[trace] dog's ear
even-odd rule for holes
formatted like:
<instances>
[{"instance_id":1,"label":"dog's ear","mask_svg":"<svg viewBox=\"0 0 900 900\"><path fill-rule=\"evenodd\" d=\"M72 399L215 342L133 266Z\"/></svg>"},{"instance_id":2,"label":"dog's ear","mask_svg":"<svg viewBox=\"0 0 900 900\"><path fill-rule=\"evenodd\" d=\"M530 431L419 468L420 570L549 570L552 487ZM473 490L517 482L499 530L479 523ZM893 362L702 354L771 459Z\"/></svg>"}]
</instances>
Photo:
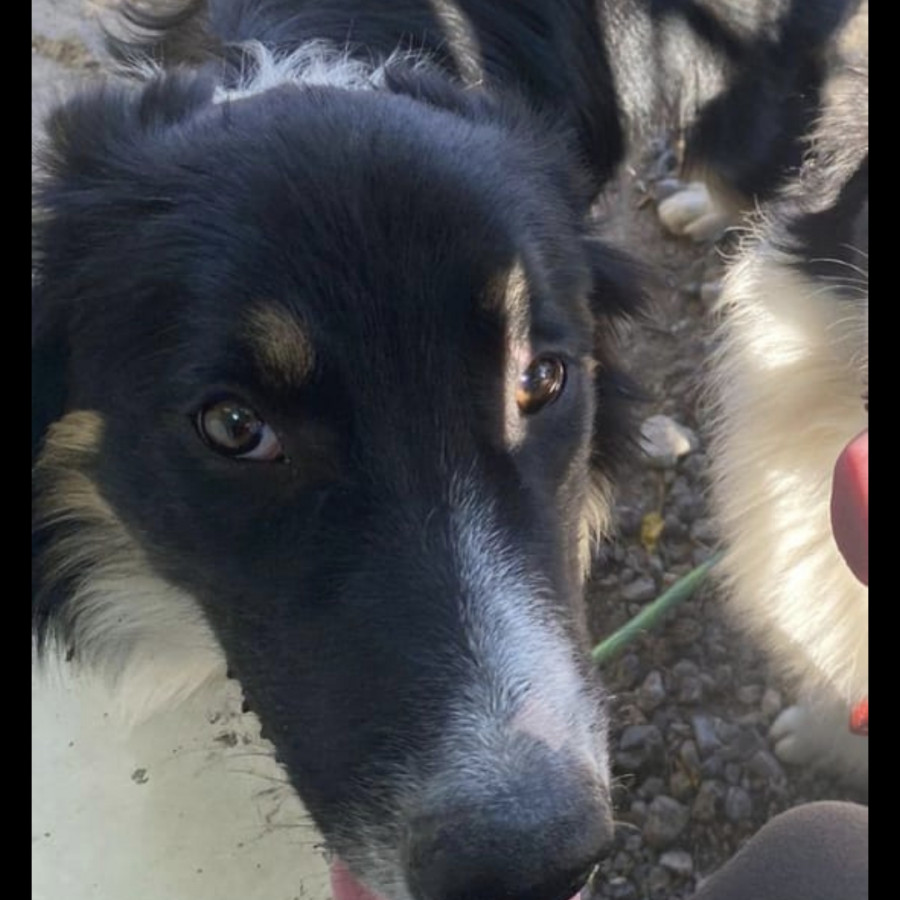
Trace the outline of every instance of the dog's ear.
<instances>
[{"instance_id":1,"label":"dog's ear","mask_svg":"<svg viewBox=\"0 0 900 900\"><path fill-rule=\"evenodd\" d=\"M55 190L88 188L93 177L108 180L111 175L126 174L139 166L144 155L141 150L148 138L162 135L168 128L184 121L211 102L214 88L210 78L195 73L156 74L141 83L110 81L76 95L52 111L45 123L45 140L37 147L36 158L45 177L39 180L38 199L52 197Z\"/></svg>"},{"instance_id":2,"label":"dog's ear","mask_svg":"<svg viewBox=\"0 0 900 900\"><path fill-rule=\"evenodd\" d=\"M212 87L205 78L182 76L155 77L141 86L111 82L75 96L52 112L46 121L44 139L35 152L38 170L34 193L32 323L32 457L39 452L46 429L65 412L69 347L69 322L75 310L90 295L88 270L91 255L117 253L116 208L125 205L146 213L148 201L141 193L141 174L146 171L147 140L189 116L211 100Z\"/></svg>"},{"instance_id":3,"label":"dog's ear","mask_svg":"<svg viewBox=\"0 0 900 900\"><path fill-rule=\"evenodd\" d=\"M212 102L213 86L208 77L184 74L157 75L140 84L109 82L79 94L55 109L45 121L44 137L36 152L38 171L34 192L32 324L32 454L38 453L46 429L65 412L70 322L85 313L86 302L105 287L91 265L102 259L101 273L115 271L123 231L128 222L144 220L169 202L166 190L147 190L147 181L156 171L159 144L168 141L168 133ZM118 215L127 209L128 217Z\"/></svg>"},{"instance_id":4,"label":"dog's ear","mask_svg":"<svg viewBox=\"0 0 900 900\"><path fill-rule=\"evenodd\" d=\"M649 271L634 258L594 237L585 237L583 243L591 274L592 284L589 300L594 317L606 320L635 316L643 313L647 302L647 289L652 277Z\"/></svg>"},{"instance_id":5,"label":"dog's ear","mask_svg":"<svg viewBox=\"0 0 900 900\"><path fill-rule=\"evenodd\" d=\"M105 253L114 272L124 226L120 213L127 210L128 222L144 221L172 206L174 191L163 183L166 167L164 149L173 142L172 132L212 101L213 85L207 77L182 74L155 77L140 85L110 82L76 95L52 112L45 122L45 134L35 153L38 171L35 183L33 242L35 276L41 301L37 311L42 317L51 313L42 307L69 305L85 291L86 262Z\"/></svg>"}]
</instances>

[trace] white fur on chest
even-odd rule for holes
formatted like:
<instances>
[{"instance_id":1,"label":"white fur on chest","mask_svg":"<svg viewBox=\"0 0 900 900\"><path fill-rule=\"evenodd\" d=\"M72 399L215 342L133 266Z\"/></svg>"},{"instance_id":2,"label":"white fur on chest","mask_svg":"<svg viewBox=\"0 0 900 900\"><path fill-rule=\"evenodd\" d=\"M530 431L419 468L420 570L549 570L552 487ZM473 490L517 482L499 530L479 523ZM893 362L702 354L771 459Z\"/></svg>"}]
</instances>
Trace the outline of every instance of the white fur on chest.
<instances>
[{"instance_id":1,"label":"white fur on chest","mask_svg":"<svg viewBox=\"0 0 900 900\"><path fill-rule=\"evenodd\" d=\"M76 677L62 664L39 673L33 666L32 727L32 900L257 900L328 900L328 870L318 834L273 756L271 745L260 736L258 719L251 713L241 713L242 696L238 683L219 677L174 709L158 712L140 725L128 727L107 691L88 677Z\"/></svg>"}]
</instances>

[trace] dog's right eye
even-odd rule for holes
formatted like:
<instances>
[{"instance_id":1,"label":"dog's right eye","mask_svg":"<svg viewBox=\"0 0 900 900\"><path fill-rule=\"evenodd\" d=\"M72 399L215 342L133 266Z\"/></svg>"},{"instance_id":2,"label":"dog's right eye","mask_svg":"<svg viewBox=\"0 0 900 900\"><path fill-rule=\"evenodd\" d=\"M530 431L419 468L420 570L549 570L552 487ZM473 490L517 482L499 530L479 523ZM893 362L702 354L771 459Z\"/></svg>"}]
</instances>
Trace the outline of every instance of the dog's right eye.
<instances>
[{"instance_id":1,"label":"dog's right eye","mask_svg":"<svg viewBox=\"0 0 900 900\"><path fill-rule=\"evenodd\" d=\"M281 443L274 431L253 409L234 399L224 399L203 407L196 414L196 427L201 437L210 448L221 454L232 458L259 461L278 461L285 458Z\"/></svg>"},{"instance_id":2,"label":"dog's right eye","mask_svg":"<svg viewBox=\"0 0 900 900\"><path fill-rule=\"evenodd\" d=\"M523 415L533 415L558 398L564 387L566 378L566 369L562 360L554 356L540 356L533 360L520 376L516 391L516 402Z\"/></svg>"}]
</instances>

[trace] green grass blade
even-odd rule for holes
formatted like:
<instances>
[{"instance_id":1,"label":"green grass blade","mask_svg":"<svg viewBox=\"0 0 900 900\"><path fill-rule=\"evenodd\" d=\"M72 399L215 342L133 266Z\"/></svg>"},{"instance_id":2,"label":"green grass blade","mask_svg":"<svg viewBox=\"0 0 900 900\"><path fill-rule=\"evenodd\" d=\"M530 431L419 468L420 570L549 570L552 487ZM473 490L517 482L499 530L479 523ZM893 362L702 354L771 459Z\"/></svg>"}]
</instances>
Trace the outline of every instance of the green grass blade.
<instances>
[{"instance_id":1,"label":"green grass blade","mask_svg":"<svg viewBox=\"0 0 900 900\"><path fill-rule=\"evenodd\" d=\"M616 632L595 646L591 652L592 660L599 665L605 664L617 655L640 634L652 629L670 609L693 595L710 571L721 558L723 554L719 551L702 564L696 567L643 609Z\"/></svg>"}]
</instances>

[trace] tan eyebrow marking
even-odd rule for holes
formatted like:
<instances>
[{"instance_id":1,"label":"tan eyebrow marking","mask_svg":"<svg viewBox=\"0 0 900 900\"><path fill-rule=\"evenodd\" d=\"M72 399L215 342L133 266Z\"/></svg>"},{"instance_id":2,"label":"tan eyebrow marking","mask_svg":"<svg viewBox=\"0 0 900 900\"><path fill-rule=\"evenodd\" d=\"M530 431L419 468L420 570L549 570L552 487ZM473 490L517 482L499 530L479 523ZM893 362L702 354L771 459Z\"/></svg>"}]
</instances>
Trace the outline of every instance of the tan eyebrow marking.
<instances>
[{"instance_id":1,"label":"tan eyebrow marking","mask_svg":"<svg viewBox=\"0 0 900 900\"><path fill-rule=\"evenodd\" d=\"M309 335L296 317L274 302L263 301L255 304L246 314L246 337L251 350L259 364L264 376L278 386L298 386L303 384L312 372L315 362L315 354Z\"/></svg>"},{"instance_id":2,"label":"tan eyebrow marking","mask_svg":"<svg viewBox=\"0 0 900 900\"><path fill-rule=\"evenodd\" d=\"M530 361L532 349L530 339L531 320L530 311L530 288L521 259L516 259L509 269L491 279L484 296L485 307L492 312L501 315L505 323L505 348L506 352L504 398L504 440L509 449L514 449L524 440L526 427L516 400L516 390L520 376Z\"/></svg>"},{"instance_id":3,"label":"tan eyebrow marking","mask_svg":"<svg viewBox=\"0 0 900 900\"><path fill-rule=\"evenodd\" d=\"M509 330L514 336L523 338L527 335L530 324L530 288L521 260L516 259L508 270L496 274L490 281L484 294L484 306L489 310L503 315L509 321Z\"/></svg>"}]
</instances>

